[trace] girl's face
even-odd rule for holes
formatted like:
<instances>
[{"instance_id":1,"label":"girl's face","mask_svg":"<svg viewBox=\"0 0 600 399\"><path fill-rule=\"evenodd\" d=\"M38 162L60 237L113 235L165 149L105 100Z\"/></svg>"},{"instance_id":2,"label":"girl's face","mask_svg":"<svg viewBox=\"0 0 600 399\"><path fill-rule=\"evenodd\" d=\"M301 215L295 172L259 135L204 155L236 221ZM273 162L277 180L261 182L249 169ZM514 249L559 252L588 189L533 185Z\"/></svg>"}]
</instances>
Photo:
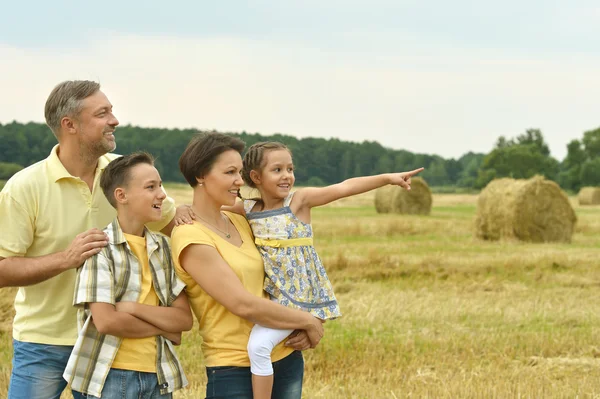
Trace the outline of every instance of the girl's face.
<instances>
[{"instance_id":1,"label":"girl's face","mask_svg":"<svg viewBox=\"0 0 600 399\"><path fill-rule=\"evenodd\" d=\"M241 175L242 163L242 159L239 153L234 150L229 150L219 155L215 161L211 169L203 178L199 178L198 182L202 184L207 195L212 199L215 204L219 205L234 206L240 187L244 184Z\"/></svg>"},{"instance_id":2,"label":"girl's face","mask_svg":"<svg viewBox=\"0 0 600 399\"><path fill-rule=\"evenodd\" d=\"M275 150L271 150L265 153L264 165L261 171L257 175L258 180L257 187L263 197L279 198L283 199L288 196L295 182L294 169L291 153L286 149L279 149Z\"/></svg>"}]
</instances>

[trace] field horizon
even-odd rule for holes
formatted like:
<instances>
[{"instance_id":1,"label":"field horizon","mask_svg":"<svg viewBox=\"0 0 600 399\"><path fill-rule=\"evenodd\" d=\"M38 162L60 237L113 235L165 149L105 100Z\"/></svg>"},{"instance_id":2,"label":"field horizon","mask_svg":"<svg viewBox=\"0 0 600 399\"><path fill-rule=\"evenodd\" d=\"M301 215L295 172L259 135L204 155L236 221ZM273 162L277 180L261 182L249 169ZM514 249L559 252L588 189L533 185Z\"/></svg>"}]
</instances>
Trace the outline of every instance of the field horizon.
<instances>
[{"instance_id":1,"label":"field horizon","mask_svg":"<svg viewBox=\"0 0 600 399\"><path fill-rule=\"evenodd\" d=\"M305 380L303 397L310 398L592 398L600 397L600 319L596 304L599 298L600 272L596 266L600 235L600 206L578 206L575 197L569 197L578 219L571 244L532 244L515 241L486 242L474 238L473 229L477 196L470 194L434 194L432 211L430 216L408 216L375 213L373 192L338 201L313 211L315 245L333 282L344 316L325 325L325 336L317 349L305 351ZM199 346L201 338L195 329L185 334L178 350L191 385L173 396L177 399L204 397L205 373ZM11 359L10 311L3 305L3 330L0 334L0 397L6 397ZM166 190L180 203L191 203L191 191L188 187L169 184ZM0 295L4 304L12 302L13 289L4 289Z\"/></svg>"}]
</instances>

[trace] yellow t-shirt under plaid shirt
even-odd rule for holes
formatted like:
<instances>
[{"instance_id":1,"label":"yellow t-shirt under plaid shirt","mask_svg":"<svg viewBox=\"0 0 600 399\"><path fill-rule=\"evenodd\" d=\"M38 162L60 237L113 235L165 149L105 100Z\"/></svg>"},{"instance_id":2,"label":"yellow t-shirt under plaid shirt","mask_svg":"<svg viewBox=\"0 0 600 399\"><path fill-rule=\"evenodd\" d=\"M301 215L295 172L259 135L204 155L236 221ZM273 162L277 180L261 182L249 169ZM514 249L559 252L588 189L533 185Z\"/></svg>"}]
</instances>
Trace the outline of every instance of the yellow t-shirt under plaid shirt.
<instances>
[{"instance_id":1,"label":"yellow t-shirt under plaid shirt","mask_svg":"<svg viewBox=\"0 0 600 399\"><path fill-rule=\"evenodd\" d=\"M148 337L144 338L124 338L113 361L112 368L152 373L156 373L156 341L155 337ZM131 250L140 263L142 269L141 278L142 282L141 286L140 295L137 302L152 306L159 306L159 300L152 283L152 275L147 254L146 245L146 237L142 237L123 233Z\"/></svg>"},{"instance_id":2,"label":"yellow t-shirt under plaid shirt","mask_svg":"<svg viewBox=\"0 0 600 399\"><path fill-rule=\"evenodd\" d=\"M78 319L79 335L63 376L75 391L100 397L104 383L123 338L100 334L92 322L91 313L87 304L100 302L114 304L124 301L137 302L141 292L142 268L130 248L116 218L104 231L109 236L109 244L98 254L88 259L78 273L73 304L79 306ZM186 286L176 275L167 238L145 229L147 251L153 284L161 306L170 306ZM156 336L156 372L161 394L170 393L187 385L187 380L171 342L160 336Z\"/></svg>"}]
</instances>

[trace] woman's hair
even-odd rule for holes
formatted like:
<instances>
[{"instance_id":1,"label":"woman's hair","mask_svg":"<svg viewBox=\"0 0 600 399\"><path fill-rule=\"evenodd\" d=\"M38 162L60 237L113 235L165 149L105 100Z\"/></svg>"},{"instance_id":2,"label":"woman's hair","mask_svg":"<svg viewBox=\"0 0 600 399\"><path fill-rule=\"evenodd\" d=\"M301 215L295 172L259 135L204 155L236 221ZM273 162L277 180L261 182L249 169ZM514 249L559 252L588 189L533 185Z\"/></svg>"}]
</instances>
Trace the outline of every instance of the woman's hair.
<instances>
[{"instance_id":1,"label":"woman's hair","mask_svg":"<svg viewBox=\"0 0 600 399\"><path fill-rule=\"evenodd\" d=\"M253 169L259 173L264 166L265 155L268 151L284 149L291 153L289 149L285 144L278 142L259 142L250 146L243 159L242 178L247 185L252 188L256 188L255 184L250 177L250 173Z\"/></svg>"},{"instance_id":2,"label":"woman's hair","mask_svg":"<svg viewBox=\"0 0 600 399\"><path fill-rule=\"evenodd\" d=\"M197 178L202 177L210 171L216 160L221 154L230 150L234 150L241 154L246 144L241 140L235 137L215 132L208 132L206 133L200 133L193 137L182 154L179 160L179 168L184 177L191 187L195 187L198 183Z\"/></svg>"}]
</instances>

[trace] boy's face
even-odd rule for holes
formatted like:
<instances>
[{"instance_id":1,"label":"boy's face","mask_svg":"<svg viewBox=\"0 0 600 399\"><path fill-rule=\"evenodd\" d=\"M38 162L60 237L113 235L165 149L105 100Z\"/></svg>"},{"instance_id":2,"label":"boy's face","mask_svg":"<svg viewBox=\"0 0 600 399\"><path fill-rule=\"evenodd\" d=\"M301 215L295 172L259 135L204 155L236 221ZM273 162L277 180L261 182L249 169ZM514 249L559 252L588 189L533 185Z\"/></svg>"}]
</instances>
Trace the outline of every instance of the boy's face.
<instances>
[{"instance_id":1,"label":"boy's face","mask_svg":"<svg viewBox=\"0 0 600 399\"><path fill-rule=\"evenodd\" d=\"M162 186L160 175L155 167L145 163L134 166L130 171L130 176L126 186L123 189L127 200L125 204L126 208L121 208L126 210L128 218L134 219L139 222L146 223L160 220L162 215L162 204L166 196Z\"/></svg>"}]
</instances>

